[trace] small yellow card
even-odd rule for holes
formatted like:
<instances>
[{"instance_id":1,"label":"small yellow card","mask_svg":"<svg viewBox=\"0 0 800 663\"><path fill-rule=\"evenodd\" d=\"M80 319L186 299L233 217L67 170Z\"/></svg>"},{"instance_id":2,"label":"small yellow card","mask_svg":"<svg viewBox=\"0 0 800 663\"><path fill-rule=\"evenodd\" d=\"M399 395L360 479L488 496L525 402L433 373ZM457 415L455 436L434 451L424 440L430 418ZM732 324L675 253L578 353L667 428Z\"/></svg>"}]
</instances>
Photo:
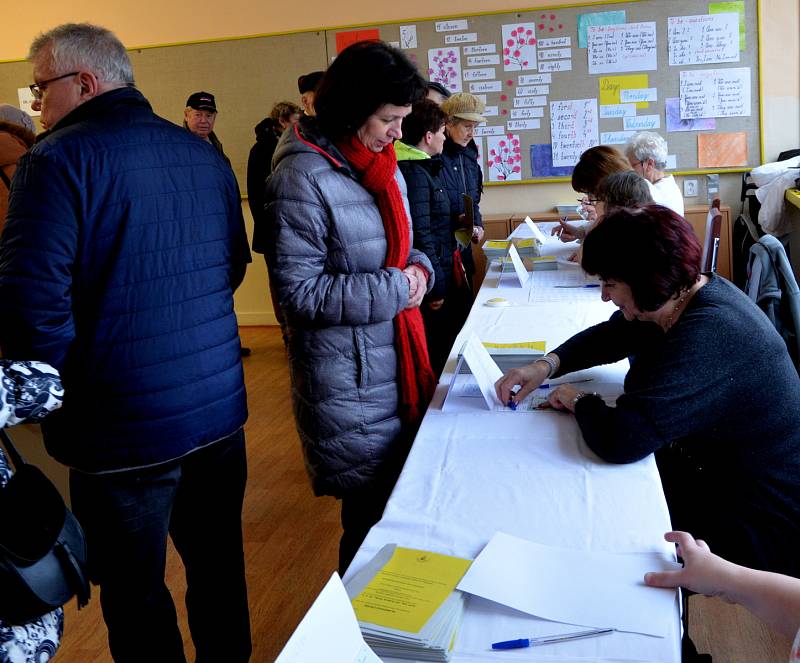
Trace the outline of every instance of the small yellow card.
<instances>
[{"instance_id":1,"label":"small yellow card","mask_svg":"<svg viewBox=\"0 0 800 663\"><path fill-rule=\"evenodd\" d=\"M599 104L606 105L621 104L620 89L640 89L649 87L649 78L647 74L633 74L631 75L607 76L599 78ZM649 107L648 102L636 102L637 109L645 109Z\"/></svg>"},{"instance_id":2,"label":"small yellow card","mask_svg":"<svg viewBox=\"0 0 800 663\"><path fill-rule=\"evenodd\" d=\"M414 633L418 633L434 613L453 591L470 565L470 560L419 550L397 547L390 559L352 602L358 620L386 627Z\"/></svg>"}]
</instances>

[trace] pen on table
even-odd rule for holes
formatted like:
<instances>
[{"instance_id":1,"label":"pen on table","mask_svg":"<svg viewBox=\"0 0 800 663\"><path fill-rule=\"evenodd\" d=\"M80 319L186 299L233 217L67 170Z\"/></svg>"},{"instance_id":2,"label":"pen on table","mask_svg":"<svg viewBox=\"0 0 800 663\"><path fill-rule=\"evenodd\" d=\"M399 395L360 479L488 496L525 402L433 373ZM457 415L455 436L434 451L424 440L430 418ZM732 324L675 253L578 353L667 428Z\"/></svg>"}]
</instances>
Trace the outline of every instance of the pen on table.
<instances>
[{"instance_id":1,"label":"pen on table","mask_svg":"<svg viewBox=\"0 0 800 663\"><path fill-rule=\"evenodd\" d=\"M570 380L562 382L558 382L544 383L539 385L538 389L545 389L566 384L567 385L582 383L592 381L593 378L583 378L585 379L574 380Z\"/></svg>"},{"instance_id":2,"label":"pen on table","mask_svg":"<svg viewBox=\"0 0 800 663\"><path fill-rule=\"evenodd\" d=\"M563 634L557 635L518 639L498 642L492 644L492 648L497 650L523 648L533 646L569 641L577 639L593 637L608 634L614 632L615 628L603 628Z\"/></svg>"},{"instance_id":3,"label":"pen on table","mask_svg":"<svg viewBox=\"0 0 800 663\"><path fill-rule=\"evenodd\" d=\"M571 285L554 285L553 288L599 288L601 284L597 283L589 283L591 284Z\"/></svg>"}]
</instances>

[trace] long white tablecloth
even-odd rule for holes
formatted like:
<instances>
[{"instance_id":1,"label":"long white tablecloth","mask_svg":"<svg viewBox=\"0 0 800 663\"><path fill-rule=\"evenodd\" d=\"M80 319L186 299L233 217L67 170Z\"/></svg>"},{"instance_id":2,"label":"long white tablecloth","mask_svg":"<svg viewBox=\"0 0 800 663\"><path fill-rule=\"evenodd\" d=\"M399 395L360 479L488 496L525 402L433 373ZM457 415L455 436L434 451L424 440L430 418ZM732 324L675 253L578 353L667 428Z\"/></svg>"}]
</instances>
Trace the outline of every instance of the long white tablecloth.
<instances>
[{"instance_id":1,"label":"long white tablecloth","mask_svg":"<svg viewBox=\"0 0 800 663\"><path fill-rule=\"evenodd\" d=\"M474 559L497 530L542 544L592 551L673 553L674 549L661 538L670 528L668 512L653 456L625 466L603 463L586 447L573 416L553 413L493 412L444 413L440 410L457 360L453 352L381 521L371 530L345 576L345 582L387 543ZM601 301L599 288L553 289L553 283L570 283L580 275L580 269L560 266L559 272L533 272L532 285L521 287L513 274L500 275L496 263L490 270L454 348L458 349L473 330L482 341L508 342L545 340L549 351L577 331L608 318L615 307ZM476 597L470 598L452 660L457 663L489 660L663 662L680 661L680 622L677 604L667 638L624 633L528 649L492 653L491 642L552 633L554 624ZM593 391L600 384L621 394L627 361L593 370L586 390ZM566 258L576 247L549 240L542 253ZM504 308L486 307L484 301L500 296L515 304Z\"/></svg>"}]
</instances>

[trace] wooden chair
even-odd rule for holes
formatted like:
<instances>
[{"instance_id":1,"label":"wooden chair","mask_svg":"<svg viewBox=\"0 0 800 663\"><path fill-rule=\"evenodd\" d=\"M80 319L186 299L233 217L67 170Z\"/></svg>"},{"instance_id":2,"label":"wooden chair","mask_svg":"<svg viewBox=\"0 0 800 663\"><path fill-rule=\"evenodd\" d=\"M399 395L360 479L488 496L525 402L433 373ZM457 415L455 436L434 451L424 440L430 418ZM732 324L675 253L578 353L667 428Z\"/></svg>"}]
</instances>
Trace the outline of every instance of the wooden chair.
<instances>
[{"instance_id":1,"label":"wooden chair","mask_svg":"<svg viewBox=\"0 0 800 663\"><path fill-rule=\"evenodd\" d=\"M716 272L720 240L722 218L722 214L720 208L721 203L719 198L715 198L712 203L707 216L705 237L701 262L701 271L706 272Z\"/></svg>"}]
</instances>

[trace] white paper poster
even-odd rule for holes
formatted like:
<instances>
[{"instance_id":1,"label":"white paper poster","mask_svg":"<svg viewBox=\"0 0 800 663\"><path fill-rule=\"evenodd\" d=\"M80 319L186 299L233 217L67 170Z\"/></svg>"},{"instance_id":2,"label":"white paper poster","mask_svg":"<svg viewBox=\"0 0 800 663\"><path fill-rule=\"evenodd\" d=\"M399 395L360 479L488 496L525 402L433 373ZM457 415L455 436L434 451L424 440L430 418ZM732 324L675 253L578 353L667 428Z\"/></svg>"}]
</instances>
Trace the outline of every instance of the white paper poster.
<instances>
[{"instance_id":1,"label":"white paper poster","mask_svg":"<svg viewBox=\"0 0 800 663\"><path fill-rule=\"evenodd\" d=\"M525 108L541 106L545 106L547 102L546 96L533 96L531 97L515 97L513 102L514 108Z\"/></svg>"},{"instance_id":2,"label":"white paper poster","mask_svg":"<svg viewBox=\"0 0 800 663\"><path fill-rule=\"evenodd\" d=\"M465 81L474 81L491 80L496 78L496 73L495 68L481 68L477 69L468 69L463 71L463 77Z\"/></svg>"},{"instance_id":3,"label":"white paper poster","mask_svg":"<svg viewBox=\"0 0 800 663\"><path fill-rule=\"evenodd\" d=\"M538 39L538 46L540 49L549 48L553 48L570 47L572 43L571 41L571 37L567 36L565 37L561 37Z\"/></svg>"},{"instance_id":4,"label":"white paper poster","mask_svg":"<svg viewBox=\"0 0 800 663\"><path fill-rule=\"evenodd\" d=\"M464 46L463 51L465 56L474 55L488 54L492 54L496 53L496 44L484 44L480 45Z\"/></svg>"},{"instance_id":5,"label":"white paper poster","mask_svg":"<svg viewBox=\"0 0 800 663\"><path fill-rule=\"evenodd\" d=\"M729 62L739 62L739 13L720 13L692 16L668 17L669 65L676 66Z\"/></svg>"},{"instance_id":6,"label":"white paper poster","mask_svg":"<svg viewBox=\"0 0 800 663\"><path fill-rule=\"evenodd\" d=\"M751 69L746 67L742 68L712 69L680 71L680 119L746 116L751 116Z\"/></svg>"},{"instance_id":7,"label":"white paper poster","mask_svg":"<svg viewBox=\"0 0 800 663\"><path fill-rule=\"evenodd\" d=\"M41 112L32 110L32 104L34 101L34 97L29 87L25 87L23 88L18 88L17 93L18 91L19 108L32 116L40 116Z\"/></svg>"},{"instance_id":8,"label":"white paper poster","mask_svg":"<svg viewBox=\"0 0 800 663\"><path fill-rule=\"evenodd\" d=\"M521 179L521 147L518 134L509 134L499 136L491 136L487 138L487 152L490 181L512 181Z\"/></svg>"},{"instance_id":9,"label":"white paper poster","mask_svg":"<svg viewBox=\"0 0 800 663\"><path fill-rule=\"evenodd\" d=\"M528 86L519 86L516 90L516 95L521 97L524 96L529 96L548 95L550 91L549 89L549 85L530 85Z\"/></svg>"},{"instance_id":10,"label":"white paper poster","mask_svg":"<svg viewBox=\"0 0 800 663\"><path fill-rule=\"evenodd\" d=\"M428 70L429 76L429 80L433 82L439 82L452 92L459 92L463 91L462 83L460 55L458 46L450 48L445 48L429 49L428 54L429 66Z\"/></svg>"},{"instance_id":11,"label":"white paper poster","mask_svg":"<svg viewBox=\"0 0 800 663\"><path fill-rule=\"evenodd\" d=\"M552 83L552 74L547 73L545 74L539 73L541 74L536 74L518 75L518 85L521 86L533 85L550 84Z\"/></svg>"},{"instance_id":12,"label":"white paper poster","mask_svg":"<svg viewBox=\"0 0 800 663\"><path fill-rule=\"evenodd\" d=\"M590 99L555 101L550 103L552 158L554 167L573 166L577 163L582 153L587 149L599 144L598 135L598 105L596 97Z\"/></svg>"},{"instance_id":13,"label":"white paper poster","mask_svg":"<svg viewBox=\"0 0 800 663\"><path fill-rule=\"evenodd\" d=\"M484 110L482 114L485 117L494 117L499 115L499 106L485 106Z\"/></svg>"},{"instance_id":14,"label":"white paper poster","mask_svg":"<svg viewBox=\"0 0 800 663\"><path fill-rule=\"evenodd\" d=\"M572 71L572 60L555 60L553 61L544 61L539 63L538 71L542 72L549 72Z\"/></svg>"},{"instance_id":15,"label":"white paper poster","mask_svg":"<svg viewBox=\"0 0 800 663\"><path fill-rule=\"evenodd\" d=\"M509 132L514 131L531 130L540 129L540 119L520 119L518 120L512 120L508 121L506 127Z\"/></svg>"},{"instance_id":16,"label":"white paper poster","mask_svg":"<svg viewBox=\"0 0 800 663\"><path fill-rule=\"evenodd\" d=\"M540 107L526 108L515 108L511 110L510 115L511 119L525 119L540 118L544 117L544 109L541 105Z\"/></svg>"},{"instance_id":17,"label":"white paper poster","mask_svg":"<svg viewBox=\"0 0 800 663\"><path fill-rule=\"evenodd\" d=\"M570 59L572 55L571 48L561 48L559 49L547 49L538 51L538 58L540 61L547 60Z\"/></svg>"},{"instance_id":18,"label":"white paper poster","mask_svg":"<svg viewBox=\"0 0 800 663\"><path fill-rule=\"evenodd\" d=\"M462 31L468 29L468 19L455 20L439 21L435 23L435 32L441 32Z\"/></svg>"},{"instance_id":19,"label":"white paper poster","mask_svg":"<svg viewBox=\"0 0 800 663\"><path fill-rule=\"evenodd\" d=\"M656 33L656 22L641 22L622 24L591 26L587 28L588 44L588 65L590 74L653 70L657 70Z\"/></svg>"},{"instance_id":20,"label":"white paper poster","mask_svg":"<svg viewBox=\"0 0 800 663\"><path fill-rule=\"evenodd\" d=\"M500 92L502 89L502 81L489 81L487 82L473 82L469 83L469 91L473 94L485 93Z\"/></svg>"},{"instance_id":21,"label":"white paper poster","mask_svg":"<svg viewBox=\"0 0 800 663\"><path fill-rule=\"evenodd\" d=\"M476 42L477 40L477 33L459 33L461 34L445 35L445 44L448 45Z\"/></svg>"},{"instance_id":22,"label":"white paper poster","mask_svg":"<svg viewBox=\"0 0 800 663\"><path fill-rule=\"evenodd\" d=\"M502 34L504 65L504 71L537 70L535 23L519 23L502 26Z\"/></svg>"},{"instance_id":23,"label":"white paper poster","mask_svg":"<svg viewBox=\"0 0 800 663\"><path fill-rule=\"evenodd\" d=\"M483 55L467 56L467 67L480 67L488 65L500 65L500 56L497 54L490 54L488 55Z\"/></svg>"},{"instance_id":24,"label":"white paper poster","mask_svg":"<svg viewBox=\"0 0 800 663\"><path fill-rule=\"evenodd\" d=\"M403 49L416 49L418 45L416 25L408 25L406 26L400 26L400 47Z\"/></svg>"},{"instance_id":25,"label":"white paper poster","mask_svg":"<svg viewBox=\"0 0 800 663\"><path fill-rule=\"evenodd\" d=\"M502 126L488 126L480 126L475 128L473 134L475 136L501 136L505 134L505 128Z\"/></svg>"}]
</instances>

